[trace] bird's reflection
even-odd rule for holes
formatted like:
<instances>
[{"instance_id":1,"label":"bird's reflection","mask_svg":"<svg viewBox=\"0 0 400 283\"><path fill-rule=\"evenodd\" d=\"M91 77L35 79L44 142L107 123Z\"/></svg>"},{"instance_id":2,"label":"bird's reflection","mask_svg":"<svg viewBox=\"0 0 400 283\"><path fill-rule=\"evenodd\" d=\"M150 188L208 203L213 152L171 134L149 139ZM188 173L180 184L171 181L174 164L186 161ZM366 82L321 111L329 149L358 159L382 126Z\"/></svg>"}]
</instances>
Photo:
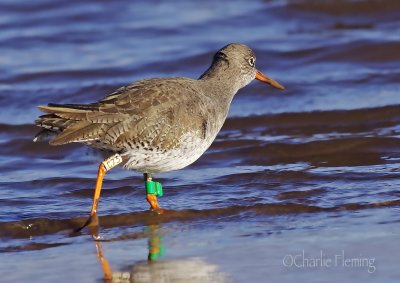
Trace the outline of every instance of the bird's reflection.
<instances>
[{"instance_id":1,"label":"bird's reflection","mask_svg":"<svg viewBox=\"0 0 400 283\"><path fill-rule=\"evenodd\" d=\"M97 214L95 214L93 220L94 218L94 220L90 226L88 226L93 239L96 246L96 254L101 264L104 275L104 279L106 283L112 282L112 274L110 266L104 254L102 246L102 242L100 241L99 230L99 222Z\"/></svg>"},{"instance_id":2,"label":"bird's reflection","mask_svg":"<svg viewBox=\"0 0 400 283\"><path fill-rule=\"evenodd\" d=\"M148 236L149 234L148 241L148 261L153 261L157 260L161 257L164 256L165 252L164 239L158 224L153 224L148 226Z\"/></svg>"},{"instance_id":3,"label":"bird's reflection","mask_svg":"<svg viewBox=\"0 0 400 283\"><path fill-rule=\"evenodd\" d=\"M164 237L162 229L159 223L148 223L146 234L148 238L148 260L134 263L129 272L113 271L103 251L102 245L102 241L99 236L99 222L97 216L95 220L96 225L88 226L96 247L96 254L102 268L104 275L104 281L107 283L127 283L172 282L192 282L196 283L215 282L227 282L227 275L218 271L218 266L208 263L202 259L198 258L190 258L175 260L168 260L162 259L165 253Z\"/></svg>"}]
</instances>

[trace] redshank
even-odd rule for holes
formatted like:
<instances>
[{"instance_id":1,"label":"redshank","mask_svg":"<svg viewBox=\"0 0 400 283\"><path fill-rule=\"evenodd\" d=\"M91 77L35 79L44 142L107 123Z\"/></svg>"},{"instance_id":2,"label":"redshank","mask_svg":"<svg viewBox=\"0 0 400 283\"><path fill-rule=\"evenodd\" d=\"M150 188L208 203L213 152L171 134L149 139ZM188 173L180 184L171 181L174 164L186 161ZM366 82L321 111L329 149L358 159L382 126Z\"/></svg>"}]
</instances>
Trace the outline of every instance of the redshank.
<instances>
[{"instance_id":1,"label":"redshank","mask_svg":"<svg viewBox=\"0 0 400 283\"><path fill-rule=\"evenodd\" d=\"M157 201L157 196L163 196L161 183L152 181L152 174L181 169L196 161L211 145L224 123L232 100L237 91L256 79L280 89L285 89L282 85L263 74L255 68L256 56L250 48L243 44L233 43L222 48L215 54L211 65L197 80L182 77L170 78L156 78L141 80L127 86L122 87L99 101L88 104L51 104L37 107L46 114L41 116L35 121L36 125L44 129L33 139L37 142L41 137L52 133L57 135L49 142L52 146L78 142L93 148L107 151L111 156L99 164L96 186L89 218L82 228L90 223L97 210L103 179L106 172L117 165L144 173L147 200L152 210L162 213Z\"/></svg>"}]
</instances>

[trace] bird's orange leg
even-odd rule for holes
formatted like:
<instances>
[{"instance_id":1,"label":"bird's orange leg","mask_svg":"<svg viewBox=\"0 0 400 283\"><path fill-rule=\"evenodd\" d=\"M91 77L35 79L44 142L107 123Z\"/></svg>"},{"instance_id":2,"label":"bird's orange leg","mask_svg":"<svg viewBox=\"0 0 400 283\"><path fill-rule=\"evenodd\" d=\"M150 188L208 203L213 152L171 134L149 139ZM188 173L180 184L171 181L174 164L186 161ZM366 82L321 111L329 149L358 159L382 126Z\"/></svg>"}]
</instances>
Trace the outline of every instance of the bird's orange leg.
<instances>
[{"instance_id":1,"label":"bird's orange leg","mask_svg":"<svg viewBox=\"0 0 400 283\"><path fill-rule=\"evenodd\" d=\"M98 172L95 190L91 209L89 218L88 219L83 226L75 230L78 232L84 228L92 223L93 224L97 224L92 222L94 219L96 223L97 221L97 215L96 215L102 187L103 180L106 173L107 172L122 162L122 157L118 154L116 154L100 163L99 167Z\"/></svg>"},{"instance_id":2,"label":"bird's orange leg","mask_svg":"<svg viewBox=\"0 0 400 283\"><path fill-rule=\"evenodd\" d=\"M153 194L146 194L146 198L148 202L149 203L152 210L156 210L160 209L157 199L157 197Z\"/></svg>"},{"instance_id":3,"label":"bird's orange leg","mask_svg":"<svg viewBox=\"0 0 400 283\"><path fill-rule=\"evenodd\" d=\"M95 190L93 200L91 209L90 216L91 217L97 212L98 204L102 187L103 180L106 173L108 171L103 164L104 163L100 163L98 170L98 171Z\"/></svg>"},{"instance_id":4,"label":"bird's orange leg","mask_svg":"<svg viewBox=\"0 0 400 283\"><path fill-rule=\"evenodd\" d=\"M160 208L160 207L157 200L157 196L162 196L162 188L161 184L157 182L153 182L151 174L147 173L144 174L144 178L146 185L146 199L150 205L150 206L152 210L158 212L156 213L162 214L164 209Z\"/></svg>"}]
</instances>

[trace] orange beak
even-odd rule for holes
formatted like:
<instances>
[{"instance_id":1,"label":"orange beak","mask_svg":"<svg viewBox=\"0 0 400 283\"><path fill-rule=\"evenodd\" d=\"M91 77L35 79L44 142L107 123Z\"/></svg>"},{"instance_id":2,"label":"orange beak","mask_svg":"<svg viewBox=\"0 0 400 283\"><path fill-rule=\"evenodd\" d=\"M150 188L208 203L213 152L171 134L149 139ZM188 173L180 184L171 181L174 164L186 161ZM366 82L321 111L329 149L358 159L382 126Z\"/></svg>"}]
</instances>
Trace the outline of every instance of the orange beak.
<instances>
[{"instance_id":1,"label":"orange beak","mask_svg":"<svg viewBox=\"0 0 400 283\"><path fill-rule=\"evenodd\" d=\"M272 86L279 89L283 90L286 88L280 84L276 81L271 78L268 77L259 71L257 70L255 78L260 81L264 82L271 85Z\"/></svg>"}]
</instances>

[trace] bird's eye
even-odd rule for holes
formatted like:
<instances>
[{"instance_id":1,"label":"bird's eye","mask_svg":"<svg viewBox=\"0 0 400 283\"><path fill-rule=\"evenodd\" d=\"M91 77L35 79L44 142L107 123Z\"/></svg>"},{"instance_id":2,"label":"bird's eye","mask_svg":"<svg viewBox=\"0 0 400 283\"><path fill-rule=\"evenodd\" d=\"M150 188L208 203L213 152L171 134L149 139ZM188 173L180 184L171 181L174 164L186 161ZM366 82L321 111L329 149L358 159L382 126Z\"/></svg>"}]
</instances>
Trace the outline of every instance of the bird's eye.
<instances>
[{"instance_id":1,"label":"bird's eye","mask_svg":"<svg viewBox=\"0 0 400 283\"><path fill-rule=\"evenodd\" d=\"M254 57L250 57L248 60L249 65L252 67L256 66L255 65L255 58Z\"/></svg>"}]
</instances>

